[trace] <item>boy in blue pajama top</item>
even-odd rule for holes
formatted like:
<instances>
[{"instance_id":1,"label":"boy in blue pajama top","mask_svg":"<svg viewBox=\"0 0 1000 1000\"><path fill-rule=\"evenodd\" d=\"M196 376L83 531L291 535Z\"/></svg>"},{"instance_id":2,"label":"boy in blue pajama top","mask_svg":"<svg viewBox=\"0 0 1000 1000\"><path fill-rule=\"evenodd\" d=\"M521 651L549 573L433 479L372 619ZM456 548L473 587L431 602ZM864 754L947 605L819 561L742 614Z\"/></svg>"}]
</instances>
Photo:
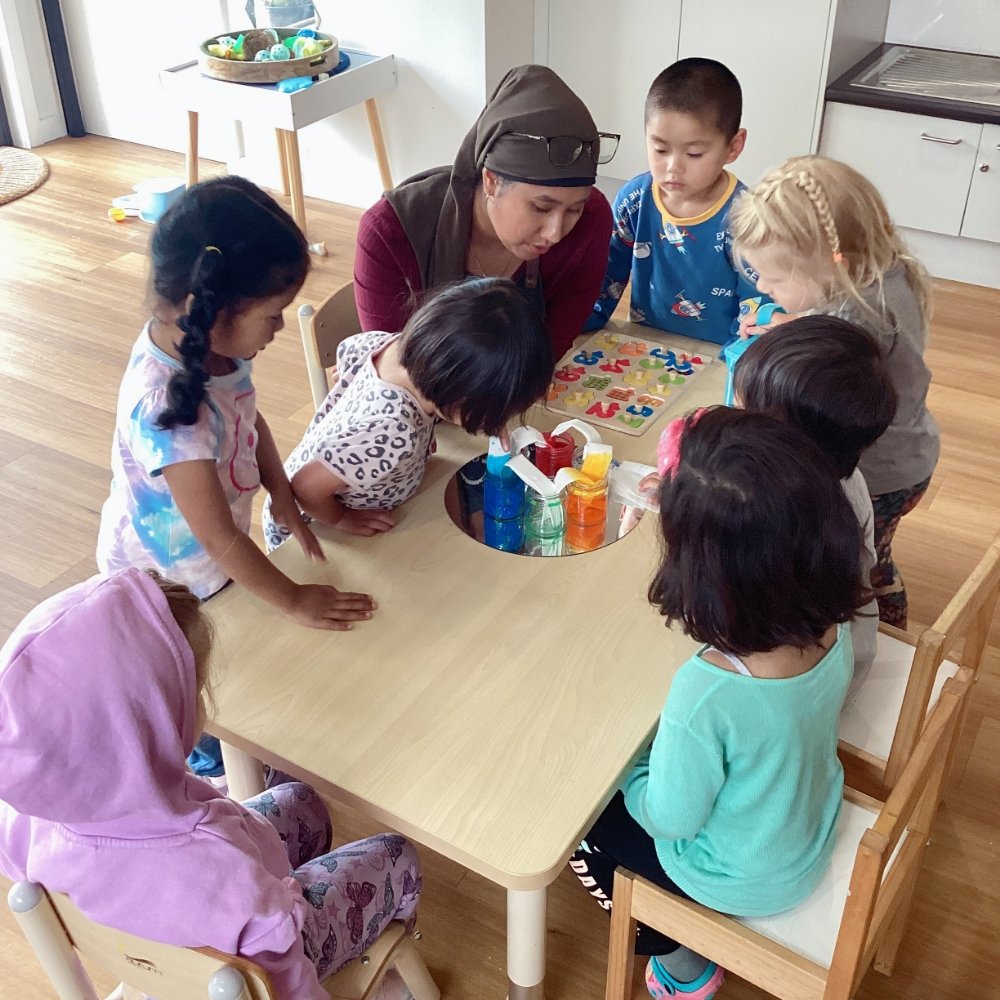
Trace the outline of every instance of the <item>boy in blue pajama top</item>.
<instances>
[{"instance_id":1,"label":"boy in blue pajama top","mask_svg":"<svg viewBox=\"0 0 1000 1000\"><path fill-rule=\"evenodd\" d=\"M727 68L713 60L694 58L675 63L656 78L647 96L645 114L649 170L623 185L614 202L615 223L604 287L584 330L598 330L608 322L631 278L630 320L723 346L737 334L740 308L752 313L767 299L755 290L756 273L734 261L727 217L731 203L746 188L724 167L741 155L747 131L739 127L742 101L739 83Z\"/></svg>"}]
</instances>

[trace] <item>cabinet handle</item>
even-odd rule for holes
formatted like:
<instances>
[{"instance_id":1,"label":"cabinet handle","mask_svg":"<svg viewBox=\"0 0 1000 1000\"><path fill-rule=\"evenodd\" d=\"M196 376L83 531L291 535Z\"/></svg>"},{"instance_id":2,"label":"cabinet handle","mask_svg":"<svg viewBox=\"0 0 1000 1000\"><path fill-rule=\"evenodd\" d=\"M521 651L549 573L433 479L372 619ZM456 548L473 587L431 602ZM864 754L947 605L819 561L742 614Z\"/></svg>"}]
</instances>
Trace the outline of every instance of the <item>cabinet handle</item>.
<instances>
[{"instance_id":1,"label":"cabinet handle","mask_svg":"<svg viewBox=\"0 0 1000 1000\"><path fill-rule=\"evenodd\" d=\"M962 140L959 138L947 138L934 136L921 131L920 136L922 140L945 144L952 145L956 145L960 144Z\"/></svg>"}]
</instances>

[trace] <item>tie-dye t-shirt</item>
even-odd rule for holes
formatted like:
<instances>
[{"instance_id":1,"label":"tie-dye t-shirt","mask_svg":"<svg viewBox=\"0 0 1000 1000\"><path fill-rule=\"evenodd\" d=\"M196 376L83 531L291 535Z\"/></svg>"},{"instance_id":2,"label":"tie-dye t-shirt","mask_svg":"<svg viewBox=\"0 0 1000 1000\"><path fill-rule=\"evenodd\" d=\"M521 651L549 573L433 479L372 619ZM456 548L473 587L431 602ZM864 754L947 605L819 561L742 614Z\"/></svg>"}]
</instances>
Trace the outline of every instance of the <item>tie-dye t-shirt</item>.
<instances>
[{"instance_id":1,"label":"tie-dye t-shirt","mask_svg":"<svg viewBox=\"0 0 1000 1000\"><path fill-rule=\"evenodd\" d=\"M229 579L195 538L176 505L161 471L167 466L193 460L214 460L237 529L249 534L253 498L261 483L256 458L256 409L250 362L238 359L233 373L210 378L196 424L161 430L156 421L167 406L166 395L168 380L182 365L154 345L145 328L134 346L119 394L112 458L112 492L103 506L96 559L102 572L111 572L127 566L156 569L165 577L186 585L202 599L212 595L226 584Z\"/></svg>"},{"instance_id":2,"label":"tie-dye t-shirt","mask_svg":"<svg viewBox=\"0 0 1000 1000\"><path fill-rule=\"evenodd\" d=\"M284 464L289 479L310 461L320 462L348 486L337 498L347 508L391 510L407 501L419 488L433 447L436 417L425 412L408 390L380 378L373 359L401 335L374 331L347 338L338 346L337 363L339 378L316 413L303 439ZM288 529L271 518L269 497L264 505L262 516L266 547L271 550L289 537Z\"/></svg>"}]
</instances>

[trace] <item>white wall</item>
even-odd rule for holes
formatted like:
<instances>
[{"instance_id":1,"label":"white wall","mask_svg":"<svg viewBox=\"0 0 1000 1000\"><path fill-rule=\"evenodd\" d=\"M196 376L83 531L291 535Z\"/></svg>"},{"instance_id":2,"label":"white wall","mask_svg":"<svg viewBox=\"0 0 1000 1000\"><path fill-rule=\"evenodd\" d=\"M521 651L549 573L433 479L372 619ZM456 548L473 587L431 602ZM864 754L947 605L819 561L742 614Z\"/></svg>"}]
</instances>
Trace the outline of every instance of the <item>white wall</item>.
<instances>
[{"instance_id":1,"label":"white wall","mask_svg":"<svg viewBox=\"0 0 1000 1000\"><path fill-rule=\"evenodd\" d=\"M886 40L890 42L1000 56L1000 9L996 0L892 0L888 22Z\"/></svg>"},{"instance_id":2,"label":"white wall","mask_svg":"<svg viewBox=\"0 0 1000 1000\"><path fill-rule=\"evenodd\" d=\"M333 0L318 0L324 30L336 35L343 47L397 56L398 88L377 101L394 182L429 167L452 162L458 146L486 102L487 70L485 51L486 18L483 0L382 0L347 4ZM355 107L298 133L305 194L365 208L377 200L382 191L363 108ZM247 161L234 166L263 183L277 183L277 161L273 134L263 134L248 122L245 131ZM525 28L530 39L530 18Z\"/></svg>"},{"instance_id":3,"label":"white wall","mask_svg":"<svg viewBox=\"0 0 1000 1000\"><path fill-rule=\"evenodd\" d=\"M121 26L135 23L134 0L62 0L62 8L86 131L165 149L184 150L187 135L185 114L167 101L160 88L159 71L196 58L200 42L226 28L219 4L200 0L172 0L170 10L156 17L156 30L137 30L137 44L128 44L128 31ZM224 158L233 147L233 124L203 115L200 147L201 155L211 158Z\"/></svg>"}]
</instances>

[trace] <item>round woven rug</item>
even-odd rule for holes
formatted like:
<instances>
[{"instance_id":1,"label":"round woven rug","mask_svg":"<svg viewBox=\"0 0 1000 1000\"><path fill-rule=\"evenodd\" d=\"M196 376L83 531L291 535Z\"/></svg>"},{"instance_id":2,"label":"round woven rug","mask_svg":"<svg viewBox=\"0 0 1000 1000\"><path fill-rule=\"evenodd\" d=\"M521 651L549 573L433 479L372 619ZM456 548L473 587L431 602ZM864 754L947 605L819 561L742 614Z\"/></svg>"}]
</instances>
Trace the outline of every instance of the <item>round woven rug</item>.
<instances>
[{"instance_id":1,"label":"round woven rug","mask_svg":"<svg viewBox=\"0 0 1000 1000\"><path fill-rule=\"evenodd\" d=\"M40 186L49 175L49 164L42 158L26 150L12 147L0 147L0 205L25 195Z\"/></svg>"}]
</instances>

